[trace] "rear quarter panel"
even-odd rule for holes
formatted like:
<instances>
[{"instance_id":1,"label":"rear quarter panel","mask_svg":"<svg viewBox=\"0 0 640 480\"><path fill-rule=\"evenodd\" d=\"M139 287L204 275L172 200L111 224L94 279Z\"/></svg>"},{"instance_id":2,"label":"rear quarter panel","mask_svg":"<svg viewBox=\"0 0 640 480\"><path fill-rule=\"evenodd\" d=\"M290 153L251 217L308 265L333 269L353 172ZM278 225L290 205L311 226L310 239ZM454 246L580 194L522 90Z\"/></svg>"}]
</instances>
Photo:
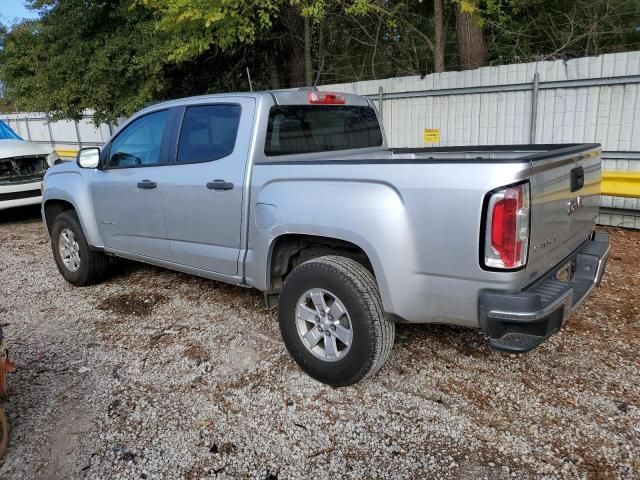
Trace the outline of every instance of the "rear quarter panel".
<instances>
[{"instance_id":1,"label":"rear quarter panel","mask_svg":"<svg viewBox=\"0 0 640 480\"><path fill-rule=\"evenodd\" d=\"M482 288L516 289L522 284L523 273L487 272L480 267L479 258L480 227L484 195L491 189L526 178L529 170L529 163L470 163L458 164L433 162L380 164L376 163L327 164L298 162L293 164L256 165L253 176L251 202L251 232L248 249L246 275L248 283L261 289L267 288L270 247L281 234L294 233L322 236L350 241L364 250L372 263L386 311L410 322L442 322L477 326L477 293ZM255 217L262 205L269 205L270 217L268 223Z\"/></svg>"}]
</instances>

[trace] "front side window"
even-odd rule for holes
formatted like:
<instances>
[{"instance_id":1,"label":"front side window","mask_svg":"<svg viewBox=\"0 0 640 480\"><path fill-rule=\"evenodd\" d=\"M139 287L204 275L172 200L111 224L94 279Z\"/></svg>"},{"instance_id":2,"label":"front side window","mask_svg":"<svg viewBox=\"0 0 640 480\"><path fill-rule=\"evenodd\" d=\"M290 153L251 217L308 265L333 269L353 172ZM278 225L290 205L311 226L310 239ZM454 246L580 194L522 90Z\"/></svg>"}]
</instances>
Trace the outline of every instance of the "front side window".
<instances>
[{"instance_id":1,"label":"front side window","mask_svg":"<svg viewBox=\"0 0 640 480\"><path fill-rule=\"evenodd\" d=\"M270 111L265 148L265 155L272 156L365 148L380 146L383 141L380 126L373 108L361 106L331 105L287 105L272 107Z\"/></svg>"},{"instance_id":2,"label":"front side window","mask_svg":"<svg viewBox=\"0 0 640 480\"><path fill-rule=\"evenodd\" d=\"M240 118L241 109L240 105L224 104L188 107L185 113L180 134L177 159L177 163L193 163L213 161L230 155L234 150Z\"/></svg>"},{"instance_id":3,"label":"front side window","mask_svg":"<svg viewBox=\"0 0 640 480\"><path fill-rule=\"evenodd\" d=\"M163 137L169 114L167 109L149 114L136 120L125 128L114 140L111 146L110 153L109 166L119 168L145 166L151 166L160 164L160 154Z\"/></svg>"}]
</instances>

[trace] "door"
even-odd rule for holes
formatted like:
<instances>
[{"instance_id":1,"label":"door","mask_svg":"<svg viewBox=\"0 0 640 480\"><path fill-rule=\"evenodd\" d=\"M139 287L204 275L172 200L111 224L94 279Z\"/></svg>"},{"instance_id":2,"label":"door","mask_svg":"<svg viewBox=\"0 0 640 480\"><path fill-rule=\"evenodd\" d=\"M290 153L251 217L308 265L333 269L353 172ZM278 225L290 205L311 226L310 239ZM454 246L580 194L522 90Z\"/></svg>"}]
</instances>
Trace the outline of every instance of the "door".
<instances>
[{"instance_id":1,"label":"door","mask_svg":"<svg viewBox=\"0 0 640 480\"><path fill-rule=\"evenodd\" d=\"M123 129L110 143L106 149L107 160L103 168L95 172L92 178L91 193L96 219L105 247L109 249L165 260L171 260L164 222L162 207L162 175L165 168L167 154L169 150L170 139L167 133L170 125L171 110L161 110L146 115L135 120Z\"/></svg>"},{"instance_id":2,"label":"door","mask_svg":"<svg viewBox=\"0 0 640 480\"><path fill-rule=\"evenodd\" d=\"M252 129L255 103L253 99L227 97L215 103L186 106L183 111L172 163L168 166L163 178L163 201L167 233L173 261L179 264L225 275L237 275L241 238L243 187Z\"/></svg>"}]
</instances>

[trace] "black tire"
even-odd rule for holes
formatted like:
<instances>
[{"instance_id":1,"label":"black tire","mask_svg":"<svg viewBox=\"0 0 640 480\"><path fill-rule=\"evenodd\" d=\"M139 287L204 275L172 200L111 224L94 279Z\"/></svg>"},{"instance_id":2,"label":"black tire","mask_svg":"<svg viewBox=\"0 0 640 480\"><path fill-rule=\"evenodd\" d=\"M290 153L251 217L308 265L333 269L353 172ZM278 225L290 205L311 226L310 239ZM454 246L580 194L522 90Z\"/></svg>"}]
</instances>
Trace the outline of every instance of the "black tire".
<instances>
[{"instance_id":1,"label":"black tire","mask_svg":"<svg viewBox=\"0 0 640 480\"><path fill-rule=\"evenodd\" d=\"M77 286L84 286L97 283L103 279L107 271L109 263L109 259L104 253L91 250L87 242L75 212L71 211L65 211L57 216L54 220L51 231L51 246L56 264L62 276L70 283ZM62 233L65 229L69 229L73 234L78 246L78 251L80 258L79 268L74 271L67 267L63 261L59 247L59 240Z\"/></svg>"},{"instance_id":2,"label":"black tire","mask_svg":"<svg viewBox=\"0 0 640 480\"><path fill-rule=\"evenodd\" d=\"M297 267L287 276L279 297L279 324L284 343L295 361L310 376L323 383L334 386L344 386L353 384L376 373L389 358L394 341L395 331L395 324L386 317L375 278L365 267L352 259L340 256L323 256L305 262ZM323 289L332 294L341 301L348 313L352 334L351 345L342 358L329 362L314 355L304 343L296 325L296 308L301 297L311 289Z\"/></svg>"}]
</instances>

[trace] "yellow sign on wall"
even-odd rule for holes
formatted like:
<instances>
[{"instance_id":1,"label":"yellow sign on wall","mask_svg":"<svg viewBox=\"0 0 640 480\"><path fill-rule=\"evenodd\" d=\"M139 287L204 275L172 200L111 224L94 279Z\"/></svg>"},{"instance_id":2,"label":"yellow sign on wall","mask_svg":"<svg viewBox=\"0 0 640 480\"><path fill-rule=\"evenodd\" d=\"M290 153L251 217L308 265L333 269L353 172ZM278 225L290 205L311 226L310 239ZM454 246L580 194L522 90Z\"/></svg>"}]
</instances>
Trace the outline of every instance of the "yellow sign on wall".
<instances>
[{"instance_id":1,"label":"yellow sign on wall","mask_svg":"<svg viewBox=\"0 0 640 480\"><path fill-rule=\"evenodd\" d=\"M438 143L440 140L440 129L429 129L425 128L424 131L423 140L424 138L424 143Z\"/></svg>"}]
</instances>

